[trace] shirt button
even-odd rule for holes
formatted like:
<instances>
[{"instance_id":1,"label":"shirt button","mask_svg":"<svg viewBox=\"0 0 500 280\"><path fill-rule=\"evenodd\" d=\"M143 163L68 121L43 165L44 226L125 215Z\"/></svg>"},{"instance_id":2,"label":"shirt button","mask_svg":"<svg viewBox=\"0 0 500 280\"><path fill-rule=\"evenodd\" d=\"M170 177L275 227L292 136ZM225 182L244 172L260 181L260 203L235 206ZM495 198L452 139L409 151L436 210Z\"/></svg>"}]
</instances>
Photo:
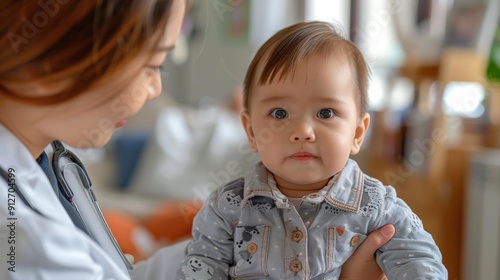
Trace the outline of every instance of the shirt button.
<instances>
[{"instance_id":1,"label":"shirt button","mask_svg":"<svg viewBox=\"0 0 500 280\"><path fill-rule=\"evenodd\" d=\"M313 199L318 197L319 195L316 193L312 193L308 195L310 198L314 198Z\"/></svg>"},{"instance_id":2,"label":"shirt button","mask_svg":"<svg viewBox=\"0 0 500 280\"><path fill-rule=\"evenodd\" d=\"M302 270L302 264L299 260L295 259L290 262L290 270L296 274L300 271Z\"/></svg>"},{"instance_id":3,"label":"shirt button","mask_svg":"<svg viewBox=\"0 0 500 280\"><path fill-rule=\"evenodd\" d=\"M356 235L353 237L352 238L350 242L351 246L355 247L359 244L360 240L360 237L357 235Z\"/></svg>"},{"instance_id":4,"label":"shirt button","mask_svg":"<svg viewBox=\"0 0 500 280\"><path fill-rule=\"evenodd\" d=\"M296 228L292 233L292 240L298 243L303 237L303 233L296 227Z\"/></svg>"},{"instance_id":5,"label":"shirt button","mask_svg":"<svg viewBox=\"0 0 500 280\"><path fill-rule=\"evenodd\" d=\"M251 243L247 245L247 250L250 254L254 254L257 250L257 246L256 243Z\"/></svg>"}]
</instances>

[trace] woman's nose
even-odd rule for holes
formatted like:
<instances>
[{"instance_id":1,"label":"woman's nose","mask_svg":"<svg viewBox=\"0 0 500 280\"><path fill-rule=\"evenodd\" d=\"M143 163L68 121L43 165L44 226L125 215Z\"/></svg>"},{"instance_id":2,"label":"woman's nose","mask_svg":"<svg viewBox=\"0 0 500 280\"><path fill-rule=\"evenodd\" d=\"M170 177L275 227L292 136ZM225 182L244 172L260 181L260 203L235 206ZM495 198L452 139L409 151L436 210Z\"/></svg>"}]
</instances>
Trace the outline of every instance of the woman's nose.
<instances>
[{"instance_id":1,"label":"woman's nose","mask_svg":"<svg viewBox=\"0 0 500 280\"><path fill-rule=\"evenodd\" d=\"M147 100L151 100L157 97L161 94L162 90L162 88L161 83L155 83L149 85L147 91Z\"/></svg>"},{"instance_id":2,"label":"woman's nose","mask_svg":"<svg viewBox=\"0 0 500 280\"><path fill-rule=\"evenodd\" d=\"M161 94L162 90L162 83L161 79L158 74L150 77L146 81L147 96L147 100L151 100L157 97Z\"/></svg>"},{"instance_id":3,"label":"woman's nose","mask_svg":"<svg viewBox=\"0 0 500 280\"><path fill-rule=\"evenodd\" d=\"M290 136L290 141L293 142L314 142L315 140L315 135L314 130L311 125L306 122L301 122L296 125Z\"/></svg>"}]
</instances>

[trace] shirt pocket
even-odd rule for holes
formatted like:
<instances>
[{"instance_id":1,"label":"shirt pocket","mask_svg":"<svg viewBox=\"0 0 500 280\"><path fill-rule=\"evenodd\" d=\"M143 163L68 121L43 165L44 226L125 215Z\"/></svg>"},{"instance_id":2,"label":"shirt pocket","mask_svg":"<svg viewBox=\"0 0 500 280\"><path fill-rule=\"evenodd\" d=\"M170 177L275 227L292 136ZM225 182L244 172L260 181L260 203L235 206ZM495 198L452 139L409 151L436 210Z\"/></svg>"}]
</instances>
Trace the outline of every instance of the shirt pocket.
<instances>
[{"instance_id":1,"label":"shirt pocket","mask_svg":"<svg viewBox=\"0 0 500 280\"><path fill-rule=\"evenodd\" d=\"M351 256L357 247L366 239L366 235L335 227L328 227L327 230L328 237L327 252L326 257L327 271L331 271L342 266L347 259Z\"/></svg>"},{"instance_id":2,"label":"shirt pocket","mask_svg":"<svg viewBox=\"0 0 500 280\"><path fill-rule=\"evenodd\" d=\"M234 238L234 265L230 270L231 276L235 279L248 279L266 277L268 276L267 267L268 247L270 230L270 226L266 225L261 225L257 226L240 226L236 227Z\"/></svg>"}]
</instances>

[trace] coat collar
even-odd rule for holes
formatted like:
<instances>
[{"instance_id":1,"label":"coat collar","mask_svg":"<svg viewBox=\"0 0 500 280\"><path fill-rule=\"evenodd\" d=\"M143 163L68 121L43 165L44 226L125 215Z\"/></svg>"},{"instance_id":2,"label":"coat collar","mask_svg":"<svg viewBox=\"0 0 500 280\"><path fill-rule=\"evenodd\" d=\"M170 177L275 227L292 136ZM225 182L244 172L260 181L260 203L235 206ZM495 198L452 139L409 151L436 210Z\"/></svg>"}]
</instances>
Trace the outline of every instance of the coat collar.
<instances>
[{"instance_id":1,"label":"coat collar","mask_svg":"<svg viewBox=\"0 0 500 280\"><path fill-rule=\"evenodd\" d=\"M64 209L60 203L46 175L28 150L21 141L6 128L0 124L0 167L5 170L12 168L16 178L16 187L21 190L23 194L30 204L36 209L41 212L44 216L67 223L72 224ZM21 200L16 200L16 203L22 203Z\"/></svg>"},{"instance_id":2,"label":"coat collar","mask_svg":"<svg viewBox=\"0 0 500 280\"><path fill-rule=\"evenodd\" d=\"M356 213L359 211L363 191L364 177L362 172L357 164L354 160L349 159L343 169L333 177L323 189L316 193L313 193L303 197L303 201L314 205L325 202L343 210ZM245 178L244 195L242 203L242 207L252 198L258 196L265 196L273 199L278 208L292 208L286 196L282 194L278 188L272 175L264 166L261 162L255 164Z\"/></svg>"}]
</instances>

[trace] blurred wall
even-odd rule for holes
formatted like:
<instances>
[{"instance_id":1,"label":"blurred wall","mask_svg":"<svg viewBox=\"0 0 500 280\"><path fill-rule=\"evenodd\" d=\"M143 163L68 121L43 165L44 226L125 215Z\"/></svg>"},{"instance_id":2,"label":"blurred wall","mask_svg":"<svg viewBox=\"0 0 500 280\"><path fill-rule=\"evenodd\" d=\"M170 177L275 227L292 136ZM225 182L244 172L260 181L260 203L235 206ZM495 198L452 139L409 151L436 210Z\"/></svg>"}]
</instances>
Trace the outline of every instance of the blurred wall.
<instances>
[{"instance_id":1,"label":"blurred wall","mask_svg":"<svg viewBox=\"0 0 500 280\"><path fill-rule=\"evenodd\" d=\"M189 54L188 59L183 65L174 65L170 58L166 63L164 81L164 88L178 103L200 106L220 103L228 99L235 85L242 84L249 63L260 45L278 30L299 20L299 10L300 0L254 0L250 1L226 0L212 0L202 1L196 0L188 17L193 19L194 32L189 42ZM232 36L228 28L231 24L231 20L233 25L242 24L240 32L247 32L244 36ZM172 68L176 71L168 71Z\"/></svg>"}]
</instances>

